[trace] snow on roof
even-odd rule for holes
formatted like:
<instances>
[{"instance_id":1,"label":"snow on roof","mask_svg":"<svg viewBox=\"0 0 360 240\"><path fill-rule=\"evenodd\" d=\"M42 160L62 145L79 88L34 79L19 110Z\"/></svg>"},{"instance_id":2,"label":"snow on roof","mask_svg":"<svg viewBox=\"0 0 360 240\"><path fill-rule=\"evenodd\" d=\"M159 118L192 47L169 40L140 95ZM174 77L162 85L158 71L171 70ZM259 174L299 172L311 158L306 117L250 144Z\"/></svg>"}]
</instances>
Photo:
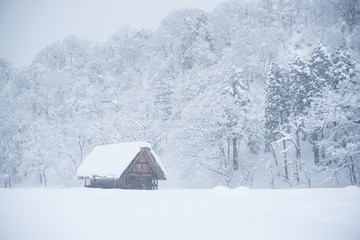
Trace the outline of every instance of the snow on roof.
<instances>
[{"instance_id":1,"label":"snow on roof","mask_svg":"<svg viewBox=\"0 0 360 240\"><path fill-rule=\"evenodd\" d=\"M141 148L145 147L151 149L151 145L146 142L128 142L124 143L106 145L96 146L84 160L77 170L77 177L90 177L94 176L105 177L119 177L129 165L131 162L141 150ZM152 149L151 152L156 160L158 165L163 171L166 174L165 170L160 161L158 157Z\"/></svg>"},{"instance_id":2,"label":"snow on roof","mask_svg":"<svg viewBox=\"0 0 360 240\"><path fill-rule=\"evenodd\" d=\"M167 177L167 173L164 166L162 164L157 154L151 149L151 153L154 157L158 166L159 166L164 174L165 179Z\"/></svg>"}]
</instances>

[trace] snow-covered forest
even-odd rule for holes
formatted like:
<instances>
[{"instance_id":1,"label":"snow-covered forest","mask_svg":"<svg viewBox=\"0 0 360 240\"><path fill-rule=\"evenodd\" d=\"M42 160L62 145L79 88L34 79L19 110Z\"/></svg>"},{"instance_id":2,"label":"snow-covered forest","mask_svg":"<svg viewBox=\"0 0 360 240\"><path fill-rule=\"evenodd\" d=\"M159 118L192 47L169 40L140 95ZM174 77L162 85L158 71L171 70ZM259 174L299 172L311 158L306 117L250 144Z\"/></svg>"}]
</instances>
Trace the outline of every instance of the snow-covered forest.
<instances>
[{"instance_id":1,"label":"snow-covered forest","mask_svg":"<svg viewBox=\"0 0 360 240\"><path fill-rule=\"evenodd\" d=\"M185 9L169 13L156 31L139 30L122 27L104 43L97 43L70 36L43 49L28 67L18 67L5 59L0 59L0 187L10 187L16 185L48 185L75 186L81 183L75 177L76 170L95 145L133 141L147 141L152 145L168 171L168 181L162 183L164 188L205 188L221 185L232 187L245 186L260 188L311 187L333 187L360 184L360 2L356 0L296 0L290 1L278 0L234 1L221 4L210 13L195 9Z\"/></svg>"}]
</instances>

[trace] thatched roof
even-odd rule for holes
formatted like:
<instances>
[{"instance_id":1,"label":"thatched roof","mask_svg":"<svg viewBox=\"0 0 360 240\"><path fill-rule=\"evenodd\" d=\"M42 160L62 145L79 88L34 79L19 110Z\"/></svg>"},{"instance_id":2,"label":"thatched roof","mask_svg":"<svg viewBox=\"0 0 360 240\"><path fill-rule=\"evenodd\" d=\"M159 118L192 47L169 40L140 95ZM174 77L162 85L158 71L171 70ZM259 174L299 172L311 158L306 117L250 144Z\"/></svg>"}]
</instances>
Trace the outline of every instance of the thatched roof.
<instances>
[{"instance_id":1,"label":"thatched roof","mask_svg":"<svg viewBox=\"0 0 360 240\"><path fill-rule=\"evenodd\" d=\"M144 147L150 150L151 155L151 160L156 168L156 172L161 175L162 175L161 179L166 179L166 173L165 169L161 163L159 158L155 152L151 148L151 144L144 142L127 142L117 144L103 145L95 147L90 153L83 161L83 162L79 167L77 171L77 176L80 178L101 177L102 178L119 178L132 162Z\"/></svg>"}]
</instances>

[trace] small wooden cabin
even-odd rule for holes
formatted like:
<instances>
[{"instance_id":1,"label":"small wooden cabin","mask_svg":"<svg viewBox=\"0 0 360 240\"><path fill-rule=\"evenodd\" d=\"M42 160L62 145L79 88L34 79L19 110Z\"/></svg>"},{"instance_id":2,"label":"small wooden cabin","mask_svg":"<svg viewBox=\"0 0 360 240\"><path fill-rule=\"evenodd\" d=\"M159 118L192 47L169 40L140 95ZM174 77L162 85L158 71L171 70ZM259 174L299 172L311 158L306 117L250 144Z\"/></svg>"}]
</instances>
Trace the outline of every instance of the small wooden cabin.
<instances>
[{"instance_id":1,"label":"small wooden cabin","mask_svg":"<svg viewBox=\"0 0 360 240\"><path fill-rule=\"evenodd\" d=\"M77 173L77 177L85 180L85 187L96 188L110 188L133 189L145 189L149 190L158 189L158 180L166 180L166 172L155 152L151 148L150 144L143 142L131 142L129 143L125 143L97 146L93 150L84 160L78 169Z\"/></svg>"}]
</instances>

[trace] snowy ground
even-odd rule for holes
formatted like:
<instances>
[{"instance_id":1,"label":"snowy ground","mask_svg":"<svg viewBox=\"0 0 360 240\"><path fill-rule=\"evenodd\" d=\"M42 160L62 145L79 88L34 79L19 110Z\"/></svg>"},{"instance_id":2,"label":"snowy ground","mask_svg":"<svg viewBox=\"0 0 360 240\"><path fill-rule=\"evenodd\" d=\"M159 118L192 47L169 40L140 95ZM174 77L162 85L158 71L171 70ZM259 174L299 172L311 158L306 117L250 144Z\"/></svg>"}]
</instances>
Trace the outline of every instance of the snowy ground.
<instances>
[{"instance_id":1,"label":"snowy ground","mask_svg":"<svg viewBox=\"0 0 360 240\"><path fill-rule=\"evenodd\" d=\"M0 189L0 239L7 240L27 239L46 240L138 239L242 239L246 240L257 239L292 239L360 240L360 189L355 187L349 187L342 189L279 190L252 190L245 188L240 188L231 190L224 188L217 188L210 190L170 190L148 191L110 190L76 188L68 189Z\"/></svg>"}]
</instances>

